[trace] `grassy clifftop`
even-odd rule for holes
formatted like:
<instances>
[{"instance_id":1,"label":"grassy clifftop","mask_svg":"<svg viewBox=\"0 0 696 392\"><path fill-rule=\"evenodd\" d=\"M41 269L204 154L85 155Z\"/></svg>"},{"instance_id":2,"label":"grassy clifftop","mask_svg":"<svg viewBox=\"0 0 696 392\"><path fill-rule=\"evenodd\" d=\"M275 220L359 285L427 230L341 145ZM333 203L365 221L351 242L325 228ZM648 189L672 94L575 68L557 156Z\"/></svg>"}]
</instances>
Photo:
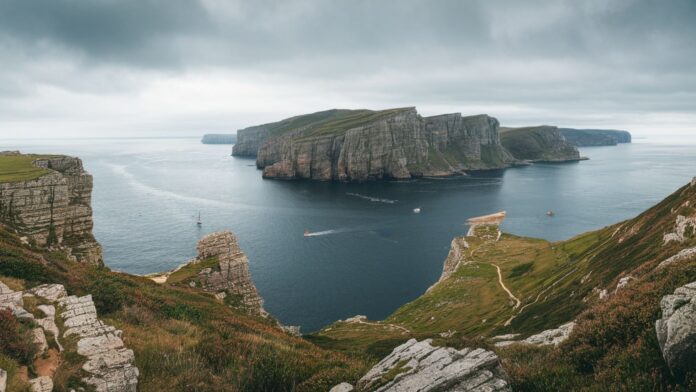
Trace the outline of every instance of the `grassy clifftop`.
<instances>
[{"instance_id":1,"label":"grassy clifftop","mask_svg":"<svg viewBox=\"0 0 696 392\"><path fill-rule=\"evenodd\" d=\"M47 158L50 156L38 155L1 154L0 155L0 183L27 181L41 177L49 172L47 169L41 168L33 165L33 162L38 159Z\"/></svg>"},{"instance_id":2,"label":"grassy clifftop","mask_svg":"<svg viewBox=\"0 0 696 392\"><path fill-rule=\"evenodd\" d=\"M447 262L457 266L454 272L417 299L401 307L383 321L351 320L334 323L310 337L322 346L376 357L411 337L422 338L430 337L440 344L457 347L468 346L491 347L493 335L516 333L519 339L576 319L577 325L569 340L557 348L539 348L514 346L496 349L513 377L517 390L619 390L628 384L635 390L688 390L696 386L694 377L678 380L671 375L661 355L655 334L654 323L660 313L659 302L662 296L687 283L696 280L696 256L666 268L657 269L658 264L682 250L696 246L696 183L682 188L636 218L557 243L505 234L499 237L482 235L456 238ZM624 277L629 284L619 290L616 284Z\"/></svg>"}]
</instances>

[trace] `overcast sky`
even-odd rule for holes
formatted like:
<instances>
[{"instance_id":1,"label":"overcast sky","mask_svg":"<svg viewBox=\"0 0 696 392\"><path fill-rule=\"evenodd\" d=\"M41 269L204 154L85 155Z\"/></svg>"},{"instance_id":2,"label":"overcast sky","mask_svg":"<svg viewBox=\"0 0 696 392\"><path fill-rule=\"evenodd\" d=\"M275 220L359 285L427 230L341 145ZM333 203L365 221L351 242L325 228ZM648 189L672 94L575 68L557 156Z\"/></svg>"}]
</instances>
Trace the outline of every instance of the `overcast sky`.
<instances>
[{"instance_id":1,"label":"overcast sky","mask_svg":"<svg viewBox=\"0 0 696 392\"><path fill-rule=\"evenodd\" d=\"M198 135L210 131L229 131L294 115L331 108L383 108L415 105L424 116L454 111L466 114L488 113L509 126L542 124L629 129L638 135L653 133L696 135L696 0L549 0L529 1L345 0L251 1L199 0L0 0L0 137L33 137Z\"/></svg>"}]
</instances>

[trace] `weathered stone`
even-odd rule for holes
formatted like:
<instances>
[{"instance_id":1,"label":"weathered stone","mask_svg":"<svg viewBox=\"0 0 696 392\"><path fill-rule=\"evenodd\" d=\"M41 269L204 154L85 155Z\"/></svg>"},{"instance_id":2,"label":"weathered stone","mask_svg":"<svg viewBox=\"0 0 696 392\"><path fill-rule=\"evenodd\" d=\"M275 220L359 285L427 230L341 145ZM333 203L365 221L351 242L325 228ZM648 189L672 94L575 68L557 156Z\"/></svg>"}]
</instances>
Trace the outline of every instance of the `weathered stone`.
<instances>
[{"instance_id":1,"label":"weathered stone","mask_svg":"<svg viewBox=\"0 0 696 392\"><path fill-rule=\"evenodd\" d=\"M93 222L91 205L92 176L83 169L81 159L62 156L43 159L37 159L33 164L50 170L47 174L35 179L27 181L0 183L0 206L4 206L1 210L0 221L14 228L40 246L63 248L70 255L83 262L95 264L102 264L102 252L92 233Z\"/></svg>"},{"instance_id":2,"label":"weathered stone","mask_svg":"<svg viewBox=\"0 0 696 392\"><path fill-rule=\"evenodd\" d=\"M680 262L692 259L692 258L696 257L696 246L691 248L683 249L678 253L668 258L660 263L657 268L663 268L669 265Z\"/></svg>"},{"instance_id":3,"label":"weathered stone","mask_svg":"<svg viewBox=\"0 0 696 392\"><path fill-rule=\"evenodd\" d=\"M696 230L696 216L688 217L682 215L678 215L676 219L674 227L674 231L669 233L664 234L663 238L663 242L666 244L673 241L678 242L683 242L688 239L686 235L689 228L693 234Z\"/></svg>"},{"instance_id":4,"label":"weathered stone","mask_svg":"<svg viewBox=\"0 0 696 392\"><path fill-rule=\"evenodd\" d=\"M348 383L344 382L342 383L337 385L332 388L329 392L349 392L354 391L354 386Z\"/></svg>"},{"instance_id":5,"label":"weathered stone","mask_svg":"<svg viewBox=\"0 0 696 392\"><path fill-rule=\"evenodd\" d=\"M412 339L402 345L394 349L392 353L377 364L358 382L358 389L363 390L411 392L446 391L511 391L508 378L495 353L482 349L467 349L457 350L452 348L432 346L430 339L419 342ZM384 376L388 374L395 377L385 383Z\"/></svg>"},{"instance_id":6,"label":"weathered stone","mask_svg":"<svg viewBox=\"0 0 696 392\"><path fill-rule=\"evenodd\" d=\"M48 349L48 345L47 340L45 336L44 331L42 328L36 328L32 330L33 338L33 343L35 343L38 347L39 351L38 355L42 355Z\"/></svg>"},{"instance_id":7,"label":"weathered stone","mask_svg":"<svg viewBox=\"0 0 696 392\"><path fill-rule=\"evenodd\" d=\"M676 374L681 375L688 371L696 371L696 281L675 289L673 294L664 296L661 301L662 318L656 321L656 329L658 341L664 358L671 370Z\"/></svg>"},{"instance_id":8,"label":"weathered stone","mask_svg":"<svg viewBox=\"0 0 696 392\"><path fill-rule=\"evenodd\" d=\"M532 126L534 127L514 128L508 128L501 130L501 144L517 159L532 162L557 162L576 161L587 158L581 158L578 149L574 146L568 143L557 127L551 126Z\"/></svg>"},{"instance_id":9,"label":"weathered stone","mask_svg":"<svg viewBox=\"0 0 696 392\"><path fill-rule=\"evenodd\" d=\"M53 388L53 382L51 378L47 376L42 376L29 380L30 385L33 392L52 392Z\"/></svg>"},{"instance_id":10,"label":"weathered stone","mask_svg":"<svg viewBox=\"0 0 696 392\"><path fill-rule=\"evenodd\" d=\"M533 335L523 340L518 341L514 340L506 340L495 342L495 347L504 347L509 345L518 343L541 346L552 345L556 346L566 340L567 340L576 324L572 321L562 325L557 328L543 331L541 333ZM502 335L502 338L504 338L511 335Z\"/></svg>"},{"instance_id":11,"label":"weathered stone","mask_svg":"<svg viewBox=\"0 0 696 392\"><path fill-rule=\"evenodd\" d=\"M8 376L6 371L4 369L0 369L0 392L6 392L7 384L7 380Z\"/></svg>"},{"instance_id":12,"label":"weathered stone","mask_svg":"<svg viewBox=\"0 0 696 392\"><path fill-rule=\"evenodd\" d=\"M252 281L248 266L248 259L240 248L234 235L227 230L206 235L198 242L198 262L212 258L218 258L218 268L206 268L199 272L198 278L203 289L214 294L225 292L229 295L238 296L241 301L241 305L252 313L266 316L267 312L263 308L263 301Z\"/></svg>"},{"instance_id":13,"label":"weathered stone","mask_svg":"<svg viewBox=\"0 0 696 392\"><path fill-rule=\"evenodd\" d=\"M30 293L48 300L54 302L58 300L67 296L67 293L64 286L59 284L45 284L43 285L37 286L29 290L29 294Z\"/></svg>"}]
</instances>

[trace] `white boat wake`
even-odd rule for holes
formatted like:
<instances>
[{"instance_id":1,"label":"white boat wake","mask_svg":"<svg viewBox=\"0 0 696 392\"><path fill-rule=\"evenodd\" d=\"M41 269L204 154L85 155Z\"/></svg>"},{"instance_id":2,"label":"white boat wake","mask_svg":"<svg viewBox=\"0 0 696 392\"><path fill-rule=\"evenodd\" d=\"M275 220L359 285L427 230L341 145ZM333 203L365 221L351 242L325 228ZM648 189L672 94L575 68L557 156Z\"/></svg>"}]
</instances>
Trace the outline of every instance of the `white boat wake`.
<instances>
[{"instance_id":1,"label":"white boat wake","mask_svg":"<svg viewBox=\"0 0 696 392\"><path fill-rule=\"evenodd\" d=\"M356 193L346 193L346 195L357 197L362 199L371 201L372 202L379 202L389 204L393 204L399 201L395 200L380 198L360 194Z\"/></svg>"},{"instance_id":2,"label":"white boat wake","mask_svg":"<svg viewBox=\"0 0 696 392\"><path fill-rule=\"evenodd\" d=\"M341 228L343 229L333 229L314 232L305 233L304 236L307 237L311 237L328 235L342 233L348 232L353 230L351 230L346 228Z\"/></svg>"}]
</instances>

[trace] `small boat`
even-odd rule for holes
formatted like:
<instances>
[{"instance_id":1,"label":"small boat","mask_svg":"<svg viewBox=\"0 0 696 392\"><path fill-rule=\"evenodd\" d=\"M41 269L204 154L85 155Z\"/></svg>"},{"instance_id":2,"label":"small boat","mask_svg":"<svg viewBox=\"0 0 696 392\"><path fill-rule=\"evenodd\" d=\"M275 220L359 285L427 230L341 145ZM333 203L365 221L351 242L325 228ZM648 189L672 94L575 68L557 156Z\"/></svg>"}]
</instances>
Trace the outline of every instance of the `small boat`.
<instances>
[{"instance_id":1,"label":"small boat","mask_svg":"<svg viewBox=\"0 0 696 392\"><path fill-rule=\"evenodd\" d=\"M197 226L202 226L202 224L201 215L199 211L197 222L197 224L196 222Z\"/></svg>"},{"instance_id":2,"label":"small boat","mask_svg":"<svg viewBox=\"0 0 696 392\"><path fill-rule=\"evenodd\" d=\"M311 232L309 230L305 230L304 232L304 236L307 237L311 235Z\"/></svg>"},{"instance_id":3,"label":"small boat","mask_svg":"<svg viewBox=\"0 0 696 392\"><path fill-rule=\"evenodd\" d=\"M417 214L421 212L421 208L415 208L414 207L413 212Z\"/></svg>"},{"instance_id":4,"label":"small boat","mask_svg":"<svg viewBox=\"0 0 696 392\"><path fill-rule=\"evenodd\" d=\"M546 215L550 217L556 216L555 215L555 213L551 210L550 210L546 212Z\"/></svg>"}]
</instances>

